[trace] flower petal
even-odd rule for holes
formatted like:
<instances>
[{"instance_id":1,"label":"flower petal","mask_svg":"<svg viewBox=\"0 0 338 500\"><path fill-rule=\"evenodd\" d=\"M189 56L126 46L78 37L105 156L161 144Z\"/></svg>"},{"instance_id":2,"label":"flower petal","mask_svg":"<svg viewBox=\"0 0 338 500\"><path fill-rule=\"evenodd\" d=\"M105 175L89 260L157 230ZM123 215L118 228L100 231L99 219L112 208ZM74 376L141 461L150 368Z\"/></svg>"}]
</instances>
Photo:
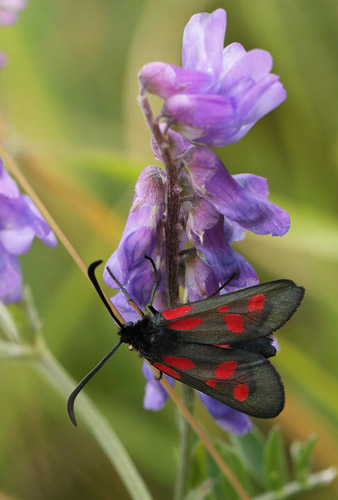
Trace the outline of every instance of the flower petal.
<instances>
[{"instance_id":1,"label":"flower petal","mask_svg":"<svg viewBox=\"0 0 338 500\"><path fill-rule=\"evenodd\" d=\"M185 159L187 166L187 171L191 181L196 190L214 206L218 212L256 234L264 235L269 234L281 236L289 230L290 221L288 213L276 205L263 198L266 192L266 188L262 186L262 193L259 195L253 193L251 189L244 189L239 182L249 179L244 177L235 179L230 175L223 164L212 151L199 147L188 149L185 155ZM255 185L258 186L259 182L258 180Z\"/></svg>"},{"instance_id":2,"label":"flower petal","mask_svg":"<svg viewBox=\"0 0 338 500\"><path fill-rule=\"evenodd\" d=\"M200 13L192 16L185 28L183 36L182 53L182 64L183 68L187 69L200 71L208 74L212 74L217 79L222 69L222 56L225 32L226 28L226 12L222 9L218 9L211 13Z\"/></svg>"},{"instance_id":3,"label":"flower petal","mask_svg":"<svg viewBox=\"0 0 338 500\"><path fill-rule=\"evenodd\" d=\"M168 393L166 391L158 380L156 380L155 376L149 365L145 361L143 364L143 374L147 381L145 389L145 395L143 403L144 408L148 410L158 411L164 407L169 397ZM175 381L171 378L163 375L173 387Z\"/></svg>"},{"instance_id":4,"label":"flower petal","mask_svg":"<svg viewBox=\"0 0 338 500\"><path fill-rule=\"evenodd\" d=\"M213 75L197 71L186 69L173 65L167 64L160 62L152 62L142 67L138 75L139 82L143 89L164 99L166 99L174 95L184 93L204 93L211 89L214 82Z\"/></svg>"},{"instance_id":5,"label":"flower petal","mask_svg":"<svg viewBox=\"0 0 338 500\"><path fill-rule=\"evenodd\" d=\"M252 429L252 425L251 421L248 416L238 411L233 409L222 403L210 397L205 394L198 391L198 394L201 400L206 407L210 414L216 421L219 426L228 432L235 434L240 435L244 434L248 432Z\"/></svg>"},{"instance_id":6,"label":"flower petal","mask_svg":"<svg viewBox=\"0 0 338 500\"><path fill-rule=\"evenodd\" d=\"M194 245L203 256L221 284L225 283L232 277L231 281L227 287L227 291L239 289L257 284L258 280L256 273L252 266L228 244L224 227L224 219L207 200L201 198L194 201L190 206L187 224L187 231L189 238ZM217 285L213 290L216 291Z\"/></svg>"},{"instance_id":7,"label":"flower petal","mask_svg":"<svg viewBox=\"0 0 338 500\"><path fill-rule=\"evenodd\" d=\"M216 276L211 267L207 264L196 254L186 255L185 264L185 279L184 296L183 298L184 302L190 302L200 300L210 296L219 288L219 280Z\"/></svg>"},{"instance_id":8,"label":"flower petal","mask_svg":"<svg viewBox=\"0 0 338 500\"><path fill-rule=\"evenodd\" d=\"M122 237L119 246L108 260L107 265L122 284L126 284L129 280L128 276L140 265L143 266L145 259L145 255L151 255L158 239L158 226L164 210L165 194L165 174L158 166L150 166L143 170L136 184L134 199ZM116 288L116 285L108 273L105 268L104 275L104 279L109 286ZM149 262L147 262L148 267L151 267Z\"/></svg>"},{"instance_id":9,"label":"flower petal","mask_svg":"<svg viewBox=\"0 0 338 500\"><path fill-rule=\"evenodd\" d=\"M16 183L7 172L5 168L3 167L3 163L1 159L0 160L0 195L2 195L6 197L7 198L17 198L20 194L20 192Z\"/></svg>"}]
</instances>

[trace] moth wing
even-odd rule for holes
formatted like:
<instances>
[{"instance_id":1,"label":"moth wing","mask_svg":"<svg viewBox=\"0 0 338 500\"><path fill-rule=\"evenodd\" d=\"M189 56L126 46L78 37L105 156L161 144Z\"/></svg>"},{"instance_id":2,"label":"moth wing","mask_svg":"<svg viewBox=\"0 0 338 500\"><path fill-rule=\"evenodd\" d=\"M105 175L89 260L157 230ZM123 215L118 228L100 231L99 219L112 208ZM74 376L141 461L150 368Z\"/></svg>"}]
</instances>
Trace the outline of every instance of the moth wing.
<instances>
[{"instance_id":1,"label":"moth wing","mask_svg":"<svg viewBox=\"0 0 338 500\"><path fill-rule=\"evenodd\" d=\"M161 313L161 321L165 321L165 326L176 331L179 341L206 344L232 344L268 336L287 322L299 306L304 294L304 289L296 285L292 280L278 280L265 283L223 295L185 304L174 309L170 309Z\"/></svg>"},{"instance_id":2,"label":"moth wing","mask_svg":"<svg viewBox=\"0 0 338 500\"><path fill-rule=\"evenodd\" d=\"M284 406L284 388L280 376L271 363L264 357L258 354L238 349L223 349L218 347L202 345L197 348L192 344L187 344L176 349L167 356L149 359L152 364L164 373L188 385L237 410L252 416L262 418L272 418L279 414Z\"/></svg>"}]
</instances>

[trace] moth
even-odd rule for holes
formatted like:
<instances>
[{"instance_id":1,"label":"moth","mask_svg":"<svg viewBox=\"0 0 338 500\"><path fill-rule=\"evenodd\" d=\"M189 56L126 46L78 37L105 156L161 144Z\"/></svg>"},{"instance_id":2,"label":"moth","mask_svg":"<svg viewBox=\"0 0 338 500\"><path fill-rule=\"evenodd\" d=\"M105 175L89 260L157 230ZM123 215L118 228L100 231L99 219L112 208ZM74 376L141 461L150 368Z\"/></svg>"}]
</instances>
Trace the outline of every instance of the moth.
<instances>
[{"instance_id":1,"label":"moth","mask_svg":"<svg viewBox=\"0 0 338 500\"><path fill-rule=\"evenodd\" d=\"M149 305L150 313L143 316L139 321L122 324L111 312L108 304L95 278L94 270L101 260L89 266L88 274L102 300L120 327L118 334L120 338L118 343L88 375L84 378L69 397L67 408L71 420L75 426L74 400L82 388L123 343L127 344L161 372L237 410L252 416L262 418L271 418L276 416L282 411L285 401L284 387L280 375L268 359L276 354L271 335L289 320L303 299L304 289L290 280L282 279L261 284L229 293L210 297L199 301L188 303L159 312ZM121 287L122 291L129 297L126 291Z\"/></svg>"}]
</instances>

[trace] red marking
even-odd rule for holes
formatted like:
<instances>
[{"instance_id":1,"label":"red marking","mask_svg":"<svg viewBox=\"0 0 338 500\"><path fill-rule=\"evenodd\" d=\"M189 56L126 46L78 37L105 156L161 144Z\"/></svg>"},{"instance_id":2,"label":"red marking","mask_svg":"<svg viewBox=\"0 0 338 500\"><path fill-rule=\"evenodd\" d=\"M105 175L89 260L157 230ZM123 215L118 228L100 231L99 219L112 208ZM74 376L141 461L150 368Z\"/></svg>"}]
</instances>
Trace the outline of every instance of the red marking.
<instances>
[{"instance_id":1,"label":"red marking","mask_svg":"<svg viewBox=\"0 0 338 500\"><path fill-rule=\"evenodd\" d=\"M237 366L237 362L235 361L227 361L220 364L215 371L215 377L219 379L227 379L231 377L234 373Z\"/></svg>"},{"instance_id":2,"label":"red marking","mask_svg":"<svg viewBox=\"0 0 338 500\"><path fill-rule=\"evenodd\" d=\"M223 345L216 344L212 344L215 346L222 348L229 348L230 346L230 344L221 344Z\"/></svg>"},{"instance_id":3,"label":"red marking","mask_svg":"<svg viewBox=\"0 0 338 500\"><path fill-rule=\"evenodd\" d=\"M248 307L250 311L254 311L261 310L263 307L265 301L265 297L263 294L259 294L259 295L254 296L250 299L248 303Z\"/></svg>"},{"instance_id":4,"label":"red marking","mask_svg":"<svg viewBox=\"0 0 338 500\"><path fill-rule=\"evenodd\" d=\"M249 395L250 390L247 384L239 384L234 387L234 397L239 401L244 401Z\"/></svg>"},{"instance_id":5,"label":"red marking","mask_svg":"<svg viewBox=\"0 0 338 500\"><path fill-rule=\"evenodd\" d=\"M164 318L169 320L184 316L190 312L193 308L193 306L189 305L183 305L176 308L167 310L161 313Z\"/></svg>"},{"instance_id":6,"label":"red marking","mask_svg":"<svg viewBox=\"0 0 338 500\"><path fill-rule=\"evenodd\" d=\"M188 330L192 329L202 323L203 323L203 320L193 317L189 318L187 318L180 320L174 321L168 324L169 328L175 329Z\"/></svg>"},{"instance_id":7,"label":"red marking","mask_svg":"<svg viewBox=\"0 0 338 500\"><path fill-rule=\"evenodd\" d=\"M237 314L230 314L225 316L224 316L223 320L226 322L227 328L231 331L235 333L240 333L244 331L243 324L243 317Z\"/></svg>"},{"instance_id":8,"label":"red marking","mask_svg":"<svg viewBox=\"0 0 338 500\"><path fill-rule=\"evenodd\" d=\"M175 371L171 369L160 363L154 363L156 364L152 365L161 371L171 376L178 378L180 378L180 375Z\"/></svg>"},{"instance_id":9,"label":"red marking","mask_svg":"<svg viewBox=\"0 0 338 500\"><path fill-rule=\"evenodd\" d=\"M190 360L185 358L165 356L162 358L165 363L182 370L193 368L196 365Z\"/></svg>"},{"instance_id":10,"label":"red marking","mask_svg":"<svg viewBox=\"0 0 338 500\"><path fill-rule=\"evenodd\" d=\"M206 381L206 385L207 385L211 387L215 387L217 383L217 381L215 380L210 379L212 380L208 380Z\"/></svg>"},{"instance_id":11,"label":"red marking","mask_svg":"<svg viewBox=\"0 0 338 500\"><path fill-rule=\"evenodd\" d=\"M222 306L217 309L218 312L223 313L228 312L228 311L230 307L231 306L225 305Z\"/></svg>"}]
</instances>

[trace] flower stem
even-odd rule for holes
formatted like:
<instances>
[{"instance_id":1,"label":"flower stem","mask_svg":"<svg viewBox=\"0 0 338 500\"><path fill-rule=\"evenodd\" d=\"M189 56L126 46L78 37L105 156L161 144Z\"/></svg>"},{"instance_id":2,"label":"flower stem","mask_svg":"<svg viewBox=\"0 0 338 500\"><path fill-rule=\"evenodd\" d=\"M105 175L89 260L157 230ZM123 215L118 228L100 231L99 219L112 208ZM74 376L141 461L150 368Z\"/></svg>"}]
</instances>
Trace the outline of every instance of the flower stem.
<instances>
[{"instance_id":1,"label":"flower stem","mask_svg":"<svg viewBox=\"0 0 338 500\"><path fill-rule=\"evenodd\" d=\"M193 434L192 429L182 414L178 413L178 425L180 437L180 442L179 459L174 496L174 500L181 500L186 495L188 487L189 470L191 463L191 451L193 439ZM186 385L182 385L182 401L191 413L193 413L194 403L194 390Z\"/></svg>"},{"instance_id":2,"label":"flower stem","mask_svg":"<svg viewBox=\"0 0 338 500\"><path fill-rule=\"evenodd\" d=\"M179 302L178 263L178 258L181 228L179 221L180 213L180 190L178 179L177 165L171 157L168 142L162 134L158 122L154 117L145 91L141 87L139 102L145 117L146 122L154 138L161 156L161 160L165 166L167 175L167 209L166 232L166 272L169 300L169 306L175 306ZM182 385L182 395L186 400L182 401L166 380L162 378L161 383L175 402L187 421L183 425L180 435L180 455L177 481L175 489L175 500L180 500L184 494L188 478L187 472L189 467L191 443L189 435L188 423L198 436L215 461L231 483L242 500L250 500L250 498L238 480L203 431L187 406L188 401L191 397L193 390Z\"/></svg>"},{"instance_id":3,"label":"flower stem","mask_svg":"<svg viewBox=\"0 0 338 500\"><path fill-rule=\"evenodd\" d=\"M170 307L177 305L179 301L178 266L179 261L178 257L181 227L179 220L180 214L180 189L178 179L178 175L176 162L172 159L167 141L162 134L158 123L155 119L145 92L141 89L139 101L147 123L153 135L155 141L160 152L162 161L165 167L167 175L166 220L165 229L166 259L166 272L169 302Z\"/></svg>"},{"instance_id":4,"label":"flower stem","mask_svg":"<svg viewBox=\"0 0 338 500\"><path fill-rule=\"evenodd\" d=\"M77 400L77 411L81 418L86 424L100 446L113 466L114 466L130 496L134 500L151 500L152 497L143 480L125 449L117 436L107 421L84 393L82 393ZM49 350L45 347L44 342L40 342L39 355L35 359L35 366L49 383L66 399L73 389L75 385L74 381L59 363Z\"/></svg>"}]
</instances>

